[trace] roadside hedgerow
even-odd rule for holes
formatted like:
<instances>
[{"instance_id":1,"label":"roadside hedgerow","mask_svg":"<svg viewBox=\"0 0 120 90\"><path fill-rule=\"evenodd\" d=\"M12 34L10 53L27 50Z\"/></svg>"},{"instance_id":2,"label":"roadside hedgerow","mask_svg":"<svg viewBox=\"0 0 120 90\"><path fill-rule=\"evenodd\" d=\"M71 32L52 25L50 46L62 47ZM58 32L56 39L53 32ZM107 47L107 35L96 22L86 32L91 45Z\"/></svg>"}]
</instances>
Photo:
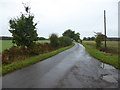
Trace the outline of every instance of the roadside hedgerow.
<instances>
[{"instance_id":1,"label":"roadside hedgerow","mask_svg":"<svg viewBox=\"0 0 120 90\"><path fill-rule=\"evenodd\" d=\"M59 45L62 47L68 46L72 44L72 41L69 37L63 36L59 38Z\"/></svg>"},{"instance_id":2,"label":"roadside hedgerow","mask_svg":"<svg viewBox=\"0 0 120 90\"><path fill-rule=\"evenodd\" d=\"M27 53L28 53L27 49L24 49L14 46L12 47L8 50L8 49L3 52L2 55L2 63L4 64L8 64L14 61L15 61L22 59L26 59L24 58L28 56Z\"/></svg>"},{"instance_id":3,"label":"roadside hedgerow","mask_svg":"<svg viewBox=\"0 0 120 90\"><path fill-rule=\"evenodd\" d=\"M50 35L49 40L50 38L50 43L53 49L54 48L58 48L59 46L59 40L57 34L54 34L54 33Z\"/></svg>"},{"instance_id":4,"label":"roadside hedgerow","mask_svg":"<svg viewBox=\"0 0 120 90\"><path fill-rule=\"evenodd\" d=\"M2 57L2 63L5 64L9 64L13 62L20 61L30 57L33 56L41 54L48 52L50 52L52 50L50 44L48 43L43 44L37 43L35 44L34 45L34 46L28 49L29 48L24 48L24 49L20 47L14 46L9 49L8 49L4 51L3 50Z\"/></svg>"}]
</instances>

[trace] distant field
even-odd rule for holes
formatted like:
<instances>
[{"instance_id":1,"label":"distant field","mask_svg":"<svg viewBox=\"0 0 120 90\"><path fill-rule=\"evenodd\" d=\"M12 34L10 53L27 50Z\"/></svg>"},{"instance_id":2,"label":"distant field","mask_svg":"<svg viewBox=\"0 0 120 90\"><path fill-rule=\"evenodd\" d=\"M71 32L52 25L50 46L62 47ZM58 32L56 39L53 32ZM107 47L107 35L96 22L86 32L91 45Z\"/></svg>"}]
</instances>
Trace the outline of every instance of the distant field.
<instances>
[{"instance_id":1,"label":"distant field","mask_svg":"<svg viewBox=\"0 0 120 90\"><path fill-rule=\"evenodd\" d=\"M111 50L112 51L114 51L112 52L117 54L119 50L118 45L119 44L120 46L120 40L119 42L117 41L108 41L107 44L107 48ZM104 46L104 42L102 46L103 48Z\"/></svg>"},{"instance_id":2,"label":"distant field","mask_svg":"<svg viewBox=\"0 0 120 90\"><path fill-rule=\"evenodd\" d=\"M120 42L116 41L107 41L107 47L111 52L112 53L117 54L118 52L118 44L120 44ZM93 47L95 47L95 41L83 41L84 44L89 45ZM102 48L104 48L104 42L102 42Z\"/></svg>"},{"instance_id":3,"label":"distant field","mask_svg":"<svg viewBox=\"0 0 120 90\"><path fill-rule=\"evenodd\" d=\"M12 40L0 40L0 43L2 44L0 44L2 48L0 48L0 52L4 51L6 49L10 48L12 45L13 47Z\"/></svg>"},{"instance_id":4,"label":"distant field","mask_svg":"<svg viewBox=\"0 0 120 90\"><path fill-rule=\"evenodd\" d=\"M38 40L40 41L35 41L38 43L50 43L50 40Z\"/></svg>"},{"instance_id":5,"label":"distant field","mask_svg":"<svg viewBox=\"0 0 120 90\"><path fill-rule=\"evenodd\" d=\"M13 46L12 40L0 40L0 52L5 51L3 50L8 49ZM37 41L37 43L49 43L51 41L47 40L41 40Z\"/></svg>"}]
</instances>

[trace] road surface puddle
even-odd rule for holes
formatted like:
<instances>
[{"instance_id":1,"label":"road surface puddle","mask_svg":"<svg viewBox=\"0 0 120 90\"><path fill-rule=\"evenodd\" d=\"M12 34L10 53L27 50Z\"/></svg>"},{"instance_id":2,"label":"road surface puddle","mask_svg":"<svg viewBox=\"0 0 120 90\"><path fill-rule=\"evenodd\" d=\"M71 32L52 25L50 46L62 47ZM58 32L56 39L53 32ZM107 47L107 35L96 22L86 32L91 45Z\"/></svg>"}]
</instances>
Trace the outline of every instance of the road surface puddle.
<instances>
[{"instance_id":1,"label":"road surface puddle","mask_svg":"<svg viewBox=\"0 0 120 90\"><path fill-rule=\"evenodd\" d=\"M111 75L105 75L107 76L103 76L102 79L108 82L113 83L118 83L118 81Z\"/></svg>"},{"instance_id":2,"label":"road surface puddle","mask_svg":"<svg viewBox=\"0 0 120 90\"><path fill-rule=\"evenodd\" d=\"M113 83L118 83L118 82L112 73L110 73L102 75L102 79L108 82ZM101 66L101 68L105 70L109 70L109 72L114 72L114 70L116 70L114 67L104 63L102 63ZM117 76L117 78L118 78L118 77Z\"/></svg>"},{"instance_id":3,"label":"road surface puddle","mask_svg":"<svg viewBox=\"0 0 120 90\"><path fill-rule=\"evenodd\" d=\"M104 63L102 63L101 66L103 69L116 69L114 67Z\"/></svg>"}]
</instances>

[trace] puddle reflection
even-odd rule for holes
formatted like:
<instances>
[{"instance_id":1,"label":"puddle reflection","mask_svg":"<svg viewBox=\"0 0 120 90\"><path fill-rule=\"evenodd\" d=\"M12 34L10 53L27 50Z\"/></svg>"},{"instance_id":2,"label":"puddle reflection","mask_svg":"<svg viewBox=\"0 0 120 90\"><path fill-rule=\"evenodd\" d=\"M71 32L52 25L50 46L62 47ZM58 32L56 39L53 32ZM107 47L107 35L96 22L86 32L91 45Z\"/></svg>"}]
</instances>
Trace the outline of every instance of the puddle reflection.
<instances>
[{"instance_id":1,"label":"puddle reflection","mask_svg":"<svg viewBox=\"0 0 120 90\"><path fill-rule=\"evenodd\" d=\"M104 69L116 69L114 67L104 63L101 63L101 67Z\"/></svg>"}]
</instances>

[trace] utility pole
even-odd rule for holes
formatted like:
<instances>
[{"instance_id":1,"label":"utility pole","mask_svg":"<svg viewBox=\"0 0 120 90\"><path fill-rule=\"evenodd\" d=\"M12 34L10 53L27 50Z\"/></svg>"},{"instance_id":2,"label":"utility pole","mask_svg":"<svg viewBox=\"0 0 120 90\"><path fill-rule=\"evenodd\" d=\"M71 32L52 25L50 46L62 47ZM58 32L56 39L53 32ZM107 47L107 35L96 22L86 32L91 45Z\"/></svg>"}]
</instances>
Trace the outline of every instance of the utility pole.
<instances>
[{"instance_id":1,"label":"utility pole","mask_svg":"<svg viewBox=\"0 0 120 90\"><path fill-rule=\"evenodd\" d=\"M106 48L106 11L104 9L104 27L105 39L105 50Z\"/></svg>"}]
</instances>

